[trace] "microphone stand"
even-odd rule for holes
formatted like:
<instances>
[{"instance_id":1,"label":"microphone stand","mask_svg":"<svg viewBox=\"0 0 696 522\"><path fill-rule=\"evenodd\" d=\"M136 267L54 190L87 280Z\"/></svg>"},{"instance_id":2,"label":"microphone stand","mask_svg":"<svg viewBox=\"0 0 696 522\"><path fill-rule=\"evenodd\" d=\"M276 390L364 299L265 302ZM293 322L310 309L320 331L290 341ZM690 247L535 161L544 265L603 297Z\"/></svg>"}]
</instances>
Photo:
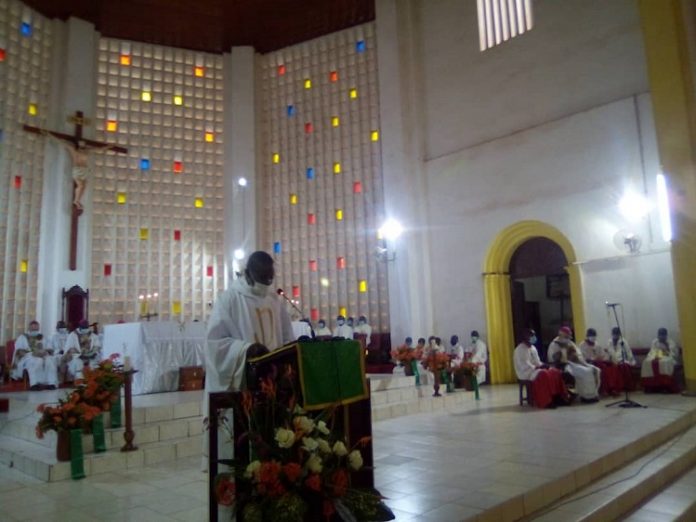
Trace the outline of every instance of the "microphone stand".
<instances>
[{"instance_id":1,"label":"microphone stand","mask_svg":"<svg viewBox=\"0 0 696 522\"><path fill-rule=\"evenodd\" d=\"M283 297L285 301L289 303L297 313L299 313L302 318L306 317L304 313L286 296L284 291L281 288L277 289L277 294ZM307 321L308 326L309 324L312 339L316 338L315 332L311 323L311 321Z\"/></svg>"},{"instance_id":2,"label":"microphone stand","mask_svg":"<svg viewBox=\"0 0 696 522\"><path fill-rule=\"evenodd\" d=\"M629 396L628 387L624 385L625 396L623 400L616 401L606 405L606 407L612 407L617 406L623 408L646 408L648 407L630 399ZM619 303L607 303L606 306L612 309L616 325L622 333L620 341L622 358L622 363L626 365L626 357L625 344L623 336L623 330L621 330L616 307L620 305Z\"/></svg>"}]
</instances>

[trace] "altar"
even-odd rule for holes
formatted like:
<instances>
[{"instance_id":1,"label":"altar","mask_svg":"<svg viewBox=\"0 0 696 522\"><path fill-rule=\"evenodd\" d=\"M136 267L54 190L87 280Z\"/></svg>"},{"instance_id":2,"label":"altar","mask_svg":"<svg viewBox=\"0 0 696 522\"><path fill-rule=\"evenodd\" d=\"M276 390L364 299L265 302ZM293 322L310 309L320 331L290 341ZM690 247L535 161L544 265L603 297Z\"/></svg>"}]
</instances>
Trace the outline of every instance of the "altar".
<instances>
[{"instance_id":1,"label":"altar","mask_svg":"<svg viewBox=\"0 0 696 522\"><path fill-rule=\"evenodd\" d=\"M182 324L174 321L158 321L105 325L102 352L103 357L107 358L113 354L119 354L122 361L129 356L132 367L139 371L133 375L133 394L137 395L179 390L179 368L187 366L205 366L206 325L201 322L187 322Z\"/></svg>"}]
</instances>

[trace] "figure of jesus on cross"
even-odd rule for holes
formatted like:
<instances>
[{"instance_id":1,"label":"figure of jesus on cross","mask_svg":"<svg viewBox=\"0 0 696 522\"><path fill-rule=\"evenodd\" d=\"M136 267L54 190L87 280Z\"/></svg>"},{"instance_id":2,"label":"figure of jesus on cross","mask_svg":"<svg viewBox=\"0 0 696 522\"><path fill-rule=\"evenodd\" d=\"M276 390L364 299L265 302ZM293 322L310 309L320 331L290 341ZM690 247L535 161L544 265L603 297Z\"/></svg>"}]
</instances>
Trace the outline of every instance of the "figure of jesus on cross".
<instances>
[{"instance_id":1,"label":"figure of jesus on cross","mask_svg":"<svg viewBox=\"0 0 696 522\"><path fill-rule=\"evenodd\" d=\"M87 187L87 183L91 174L91 167L89 163L89 150L109 150L119 153L128 153L127 148L103 142L87 139L82 136L83 127L87 122L81 110L76 112L69 120L75 125L75 133L71 135L27 125L22 126L28 132L48 137L63 145L70 155L72 176L74 183L71 219L70 259L69 266L70 270L76 270L78 219L83 211L82 198Z\"/></svg>"}]
</instances>

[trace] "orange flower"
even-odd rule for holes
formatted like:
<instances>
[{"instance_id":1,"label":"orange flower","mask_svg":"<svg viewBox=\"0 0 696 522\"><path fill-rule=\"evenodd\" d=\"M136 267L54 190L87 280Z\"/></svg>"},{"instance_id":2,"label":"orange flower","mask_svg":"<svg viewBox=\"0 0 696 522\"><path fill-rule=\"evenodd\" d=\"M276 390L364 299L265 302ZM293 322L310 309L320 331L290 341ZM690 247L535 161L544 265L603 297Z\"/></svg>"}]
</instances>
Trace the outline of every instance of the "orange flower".
<instances>
[{"instance_id":1,"label":"orange flower","mask_svg":"<svg viewBox=\"0 0 696 522\"><path fill-rule=\"evenodd\" d=\"M302 468L299 464L294 462L291 462L283 466L283 472L290 482L294 482L298 479L302 472Z\"/></svg>"},{"instance_id":2,"label":"orange flower","mask_svg":"<svg viewBox=\"0 0 696 522\"><path fill-rule=\"evenodd\" d=\"M326 519L329 520L332 515L334 514L335 510L334 504L333 501L326 499L328 500L324 500L323 505L323 514Z\"/></svg>"},{"instance_id":3,"label":"orange flower","mask_svg":"<svg viewBox=\"0 0 696 522\"><path fill-rule=\"evenodd\" d=\"M321 488L321 482L319 474L310 474L308 478L305 480L305 484L309 489L314 491L319 492Z\"/></svg>"},{"instance_id":4,"label":"orange flower","mask_svg":"<svg viewBox=\"0 0 696 522\"><path fill-rule=\"evenodd\" d=\"M57 415L56 414L53 418L53 421L57 424L58 424L62 421L62 417Z\"/></svg>"},{"instance_id":5,"label":"orange flower","mask_svg":"<svg viewBox=\"0 0 696 522\"><path fill-rule=\"evenodd\" d=\"M242 405L246 416L249 416L253 405L253 399L251 393L247 390L242 391Z\"/></svg>"},{"instance_id":6,"label":"orange flower","mask_svg":"<svg viewBox=\"0 0 696 522\"><path fill-rule=\"evenodd\" d=\"M274 399L276 395L276 389L275 384L272 379L266 378L261 381L261 392L265 395L270 399Z\"/></svg>"},{"instance_id":7,"label":"orange flower","mask_svg":"<svg viewBox=\"0 0 696 522\"><path fill-rule=\"evenodd\" d=\"M332 476L333 486L333 495L339 497L344 496L348 488L348 484L349 480L348 474L345 469L339 469L334 472Z\"/></svg>"},{"instance_id":8,"label":"orange flower","mask_svg":"<svg viewBox=\"0 0 696 522\"><path fill-rule=\"evenodd\" d=\"M371 441L371 437L369 436L367 436L360 439L359 439L356 445L357 446L362 447L366 447L369 442Z\"/></svg>"},{"instance_id":9,"label":"orange flower","mask_svg":"<svg viewBox=\"0 0 696 522\"><path fill-rule=\"evenodd\" d=\"M278 462L274 461L263 462L259 471L259 481L262 483L271 484L277 482L281 470L281 466Z\"/></svg>"},{"instance_id":10,"label":"orange flower","mask_svg":"<svg viewBox=\"0 0 696 522\"><path fill-rule=\"evenodd\" d=\"M236 489L236 485L229 480L225 479L220 480L216 486L216 497L219 504L226 506L231 506L235 503Z\"/></svg>"},{"instance_id":11,"label":"orange flower","mask_svg":"<svg viewBox=\"0 0 696 522\"><path fill-rule=\"evenodd\" d=\"M42 403L37 406L37 410L36 411L40 413L43 413L46 408L46 405Z\"/></svg>"},{"instance_id":12,"label":"orange flower","mask_svg":"<svg viewBox=\"0 0 696 522\"><path fill-rule=\"evenodd\" d=\"M74 417L69 417L67 422L69 426L73 426L76 425L77 421L78 420Z\"/></svg>"}]
</instances>

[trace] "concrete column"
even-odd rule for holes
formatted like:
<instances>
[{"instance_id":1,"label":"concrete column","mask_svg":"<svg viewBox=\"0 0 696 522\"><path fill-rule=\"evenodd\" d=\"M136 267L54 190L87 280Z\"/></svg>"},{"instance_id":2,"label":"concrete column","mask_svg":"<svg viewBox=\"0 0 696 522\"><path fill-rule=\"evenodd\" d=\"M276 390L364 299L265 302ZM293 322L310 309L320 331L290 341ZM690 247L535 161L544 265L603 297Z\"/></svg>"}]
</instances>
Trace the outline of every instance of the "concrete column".
<instances>
[{"instance_id":1,"label":"concrete column","mask_svg":"<svg viewBox=\"0 0 696 522\"><path fill-rule=\"evenodd\" d=\"M392 343L401 344L405 336L428 336L437 326L433 320L430 284L430 248L428 235L426 186L424 176L424 147L422 105L422 86L419 73L422 61L419 54L420 38L414 18L418 7L410 0L376 0L376 21L379 83L380 87L380 117L385 207L385 217L396 219L403 225L405 232L391 247L397 256L388 266L390 313Z\"/></svg>"},{"instance_id":2,"label":"concrete column","mask_svg":"<svg viewBox=\"0 0 696 522\"><path fill-rule=\"evenodd\" d=\"M235 271L244 265L246 257L257 248L256 223L256 196L260 179L256 174L256 137L254 89L255 83L254 51L252 47L233 47L229 54L225 54L223 67L224 77L224 165L225 219L224 239L225 259L227 278L232 279ZM236 260L234 254L237 249L242 249L245 255L244 260ZM241 186L238 181L243 178L247 181L246 186Z\"/></svg>"},{"instance_id":3,"label":"concrete column","mask_svg":"<svg viewBox=\"0 0 696 522\"><path fill-rule=\"evenodd\" d=\"M72 181L70 160L66 151L54 142L46 140L40 238L40 253L38 287L39 297L38 310L43 329L46 333L52 332L56 322L61 316L61 290L76 284L87 290L91 281L92 207L92 180L88 181L87 189L83 198L84 212L80 219L78 237L77 270L69 271L68 264L70 237L70 219L72 203ZM55 48L52 75L51 115L49 128L73 135L74 125L67 119L80 109L91 123L83 128L83 136L93 139L96 101L96 66L99 36L92 24L72 17L66 22L55 22Z\"/></svg>"}]
</instances>

